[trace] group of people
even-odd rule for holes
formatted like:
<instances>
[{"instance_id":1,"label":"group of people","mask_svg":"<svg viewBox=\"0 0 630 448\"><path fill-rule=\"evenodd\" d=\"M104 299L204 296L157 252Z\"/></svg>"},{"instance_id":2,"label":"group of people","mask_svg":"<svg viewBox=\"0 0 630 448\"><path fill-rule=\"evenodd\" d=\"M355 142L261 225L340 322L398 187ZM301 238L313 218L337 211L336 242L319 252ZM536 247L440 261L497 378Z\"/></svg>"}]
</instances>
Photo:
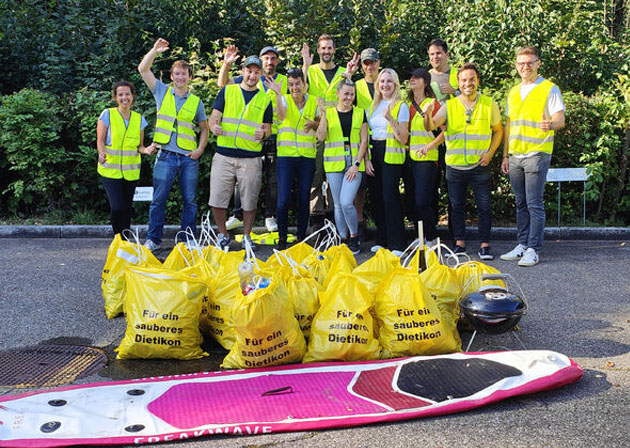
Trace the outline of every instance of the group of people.
<instances>
[{"instance_id":1,"label":"group of people","mask_svg":"<svg viewBox=\"0 0 630 448\"><path fill-rule=\"evenodd\" d=\"M158 152L153 174L154 195L150 208L146 247L153 251L160 247L167 198L175 177L179 179L183 205L181 228L196 231L198 161L212 132L218 140L211 168L209 201L222 248L230 244L229 228L242 219L244 242L252 243L250 235L257 209L263 174L266 178L265 213L267 228L279 231L278 248L286 249L293 185L297 186L297 240L304 239L310 222L315 228L332 205L337 231L354 254L359 253L365 222L363 210L367 191L376 228L376 243L371 250L386 247L397 254L406 248L405 214L422 223L428 245L437 237L438 195L443 161L449 200L449 224L452 229L455 255L467 253L465 227L467 187L471 185L477 207L481 244L477 253L481 260L494 259L490 246L492 219L490 161L503 142L502 171L510 177L516 200L518 245L500 258L518 261L519 266L535 266L543 241L544 222L543 190L552 153L554 132L565 125L564 106L558 87L537 74L541 63L537 49L527 45L516 52L516 68L522 81L509 92L504 127L497 102L479 93L480 71L473 62L451 67L446 42L437 38L427 45L431 69L418 68L409 73L409 89L403 95L399 75L391 68L380 68L380 55L371 47L353 55L345 68L335 63L335 39L323 33L317 43L318 64L305 43L302 49L303 67L289 69L284 76L276 71L281 54L269 45L257 55L244 58L240 75L229 80L230 66L240 58L236 46L227 47L218 79L220 89L208 118L202 100L189 91L190 69L186 61L177 61L172 65L170 87L154 77L150 67L158 54L168 50L168 42L159 38L137 68L156 99L157 119L153 143L145 148L143 140L144 118L130 110L136 94L129 82L116 83L112 95L118 106L102 112L97 128L99 158L98 171L111 204L112 227L115 233L130 227L132 193L139 177L140 155ZM226 216L233 195L238 197L242 218ZM351 81L360 66L364 76L356 82ZM403 182L407 199L404 206L399 189Z\"/></svg>"}]
</instances>

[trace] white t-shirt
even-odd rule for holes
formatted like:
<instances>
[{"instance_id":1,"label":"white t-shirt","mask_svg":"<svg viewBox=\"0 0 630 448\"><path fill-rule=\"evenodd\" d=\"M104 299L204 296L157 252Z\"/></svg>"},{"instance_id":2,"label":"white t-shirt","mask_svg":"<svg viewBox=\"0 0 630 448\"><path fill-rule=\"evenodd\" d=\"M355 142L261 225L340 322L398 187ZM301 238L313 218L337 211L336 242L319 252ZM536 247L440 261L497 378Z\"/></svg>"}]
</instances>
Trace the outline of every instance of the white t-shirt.
<instances>
[{"instance_id":1,"label":"white t-shirt","mask_svg":"<svg viewBox=\"0 0 630 448\"><path fill-rule=\"evenodd\" d=\"M552 115L560 111L564 111L566 109L562 99L561 93L558 87L555 84L550 91L544 110L545 117L550 119ZM543 77L539 76L535 82L530 84L521 84L520 91L521 101L524 101L528 94L545 79ZM508 116L508 106L506 105L505 115Z\"/></svg>"},{"instance_id":2,"label":"white t-shirt","mask_svg":"<svg viewBox=\"0 0 630 448\"><path fill-rule=\"evenodd\" d=\"M368 118L368 123L372 132L372 138L376 140L383 140L387 138L387 132L388 122L383 115L384 112L391 102L391 100L382 100L379 104L376 110L375 109ZM409 110L407 104L403 102L400 107L397 119L398 123L409 123Z\"/></svg>"}]
</instances>

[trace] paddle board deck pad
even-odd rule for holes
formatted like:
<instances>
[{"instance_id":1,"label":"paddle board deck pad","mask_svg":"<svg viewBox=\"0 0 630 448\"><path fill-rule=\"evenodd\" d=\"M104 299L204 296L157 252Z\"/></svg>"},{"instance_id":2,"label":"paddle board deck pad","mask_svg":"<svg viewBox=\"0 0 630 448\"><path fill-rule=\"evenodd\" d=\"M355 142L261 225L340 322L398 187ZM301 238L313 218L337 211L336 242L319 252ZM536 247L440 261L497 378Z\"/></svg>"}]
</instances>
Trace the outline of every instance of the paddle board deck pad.
<instances>
[{"instance_id":1,"label":"paddle board deck pad","mask_svg":"<svg viewBox=\"0 0 630 448\"><path fill-rule=\"evenodd\" d=\"M508 351L487 353L461 353L365 362L290 365L272 368L182 375L72 386L0 397L0 447L50 447L76 445L144 444L185 439L216 434L256 434L352 426L461 412L514 396L555 388L575 381L581 377L582 369L568 357L551 351Z\"/></svg>"}]
</instances>

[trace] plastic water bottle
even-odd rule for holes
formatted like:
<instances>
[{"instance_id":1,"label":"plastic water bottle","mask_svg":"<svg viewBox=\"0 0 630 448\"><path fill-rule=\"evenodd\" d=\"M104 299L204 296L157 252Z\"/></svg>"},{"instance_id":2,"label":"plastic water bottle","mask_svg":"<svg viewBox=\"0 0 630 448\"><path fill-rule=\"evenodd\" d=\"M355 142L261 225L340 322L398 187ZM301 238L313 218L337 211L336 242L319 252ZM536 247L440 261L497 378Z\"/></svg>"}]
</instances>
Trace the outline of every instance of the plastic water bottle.
<instances>
[{"instance_id":1,"label":"plastic water bottle","mask_svg":"<svg viewBox=\"0 0 630 448\"><path fill-rule=\"evenodd\" d=\"M244 261L238 265L238 270L240 285L243 295L246 295L250 292L255 288L254 275L254 269L252 264L248 261Z\"/></svg>"}]
</instances>

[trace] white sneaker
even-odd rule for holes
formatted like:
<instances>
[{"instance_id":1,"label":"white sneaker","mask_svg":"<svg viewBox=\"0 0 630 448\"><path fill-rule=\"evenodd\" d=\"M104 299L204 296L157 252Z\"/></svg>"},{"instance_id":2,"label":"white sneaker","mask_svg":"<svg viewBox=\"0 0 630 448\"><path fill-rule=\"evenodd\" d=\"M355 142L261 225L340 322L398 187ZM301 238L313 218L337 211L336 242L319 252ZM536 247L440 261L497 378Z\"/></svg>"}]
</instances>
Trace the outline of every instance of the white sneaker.
<instances>
[{"instance_id":1,"label":"white sneaker","mask_svg":"<svg viewBox=\"0 0 630 448\"><path fill-rule=\"evenodd\" d=\"M518 244L515 248L510 251L506 253L501 255L500 258L503 260L510 261L514 261L518 260L522 258L527 248L521 244Z\"/></svg>"},{"instance_id":2,"label":"white sneaker","mask_svg":"<svg viewBox=\"0 0 630 448\"><path fill-rule=\"evenodd\" d=\"M149 251L153 251L158 249L160 248L160 244L158 244L153 241L149 239L147 239L144 244L144 247L148 249Z\"/></svg>"},{"instance_id":3,"label":"white sneaker","mask_svg":"<svg viewBox=\"0 0 630 448\"><path fill-rule=\"evenodd\" d=\"M243 226L243 221L239 220L236 216L231 216L226 222L226 229L229 230L233 230L235 229Z\"/></svg>"},{"instance_id":4,"label":"white sneaker","mask_svg":"<svg viewBox=\"0 0 630 448\"><path fill-rule=\"evenodd\" d=\"M539 260L537 252L532 248L528 248L524 253L522 257L518 263L519 266L533 266L537 264L538 264Z\"/></svg>"},{"instance_id":5,"label":"white sneaker","mask_svg":"<svg viewBox=\"0 0 630 448\"><path fill-rule=\"evenodd\" d=\"M374 253L378 252L378 250L383 248L383 246L377 244L377 245L372 246L370 249L370 251Z\"/></svg>"},{"instance_id":6,"label":"white sneaker","mask_svg":"<svg viewBox=\"0 0 630 448\"><path fill-rule=\"evenodd\" d=\"M274 217L270 217L265 219L265 225L269 233L270 232L277 232L278 230L278 226L275 218Z\"/></svg>"}]
</instances>

